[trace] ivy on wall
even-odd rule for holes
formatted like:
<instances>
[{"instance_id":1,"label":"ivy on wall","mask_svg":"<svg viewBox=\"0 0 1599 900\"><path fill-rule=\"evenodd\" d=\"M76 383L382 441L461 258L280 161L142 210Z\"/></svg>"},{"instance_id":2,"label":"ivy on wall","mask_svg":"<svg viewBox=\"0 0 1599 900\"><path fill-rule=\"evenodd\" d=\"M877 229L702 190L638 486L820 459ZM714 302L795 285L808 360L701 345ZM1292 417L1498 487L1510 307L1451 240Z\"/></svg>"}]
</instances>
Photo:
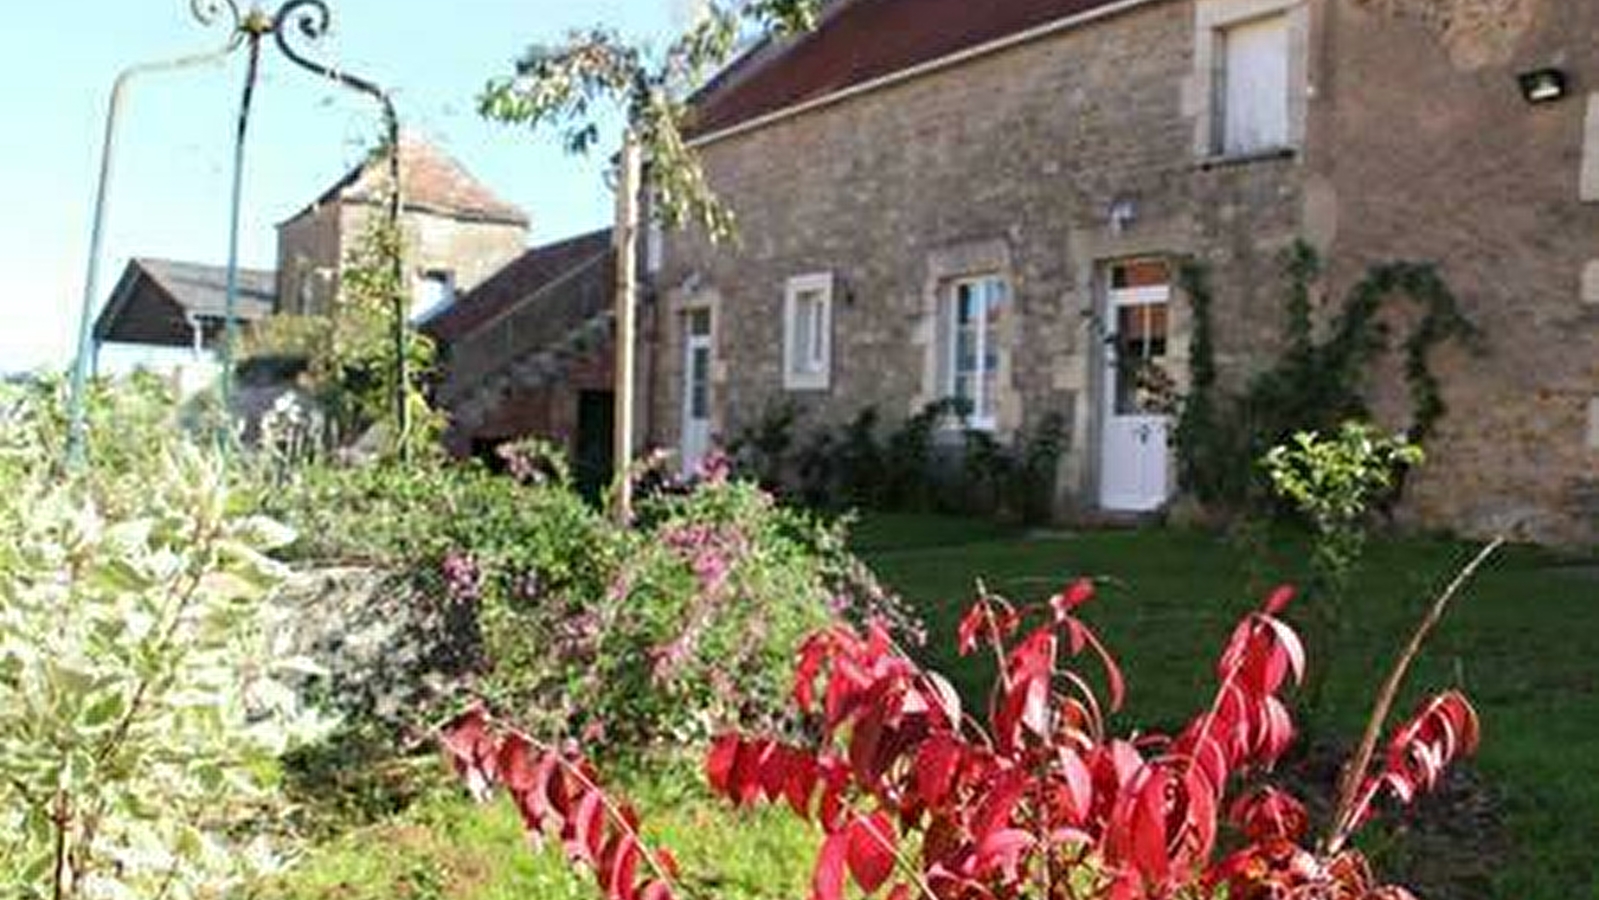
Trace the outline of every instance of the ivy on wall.
<instances>
[{"instance_id":1,"label":"ivy on wall","mask_svg":"<svg viewBox=\"0 0 1599 900\"><path fill-rule=\"evenodd\" d=\"M1318 339L1312 315L1312 293L1323 272L1322 261L1310 245L1300 242L1289 251L1285 262L1287 314L1280 357L1236 394L1220 386L1215 356L1214 297L1206 267L1190 259L1179 270L1180 283L1191 304L1193 324L1190 352L1190 391L1183 404L1176 433L1180 485L1206 506L1232 510L1261 502L1267 495L1261 474L1249 463L1298 432L1332 433L1346 420L1371 418L1365 391L1369 363L1390 348L1390 333L1379 317L1385 303L1406 299L1421 309L1421 319L1399 346L1413 415L1405 434L1414 444L1425 444L1447 411L1440 382L1430 365L1436 348L1453 341L1481 353L1483 345L1479 331L1461 312L1456 297L1432 265L1401 261L1374 265L1349 292L1324 338ZM1395 502L1405 486L1402 475L1383 505Z\"/></svg>"}]
</instances>

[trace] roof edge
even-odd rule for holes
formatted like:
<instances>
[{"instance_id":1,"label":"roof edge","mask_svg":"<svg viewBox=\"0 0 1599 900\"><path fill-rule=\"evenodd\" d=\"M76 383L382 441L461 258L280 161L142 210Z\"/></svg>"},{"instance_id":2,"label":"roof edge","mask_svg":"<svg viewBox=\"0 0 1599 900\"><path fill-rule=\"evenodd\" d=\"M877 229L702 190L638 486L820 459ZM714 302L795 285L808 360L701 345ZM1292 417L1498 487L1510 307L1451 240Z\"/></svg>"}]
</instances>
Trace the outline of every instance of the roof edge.
<instances>
[{"instance_id":1,"label":"roof edge","mask_svg":"<svg viewBox=\"0 0 1599 900\"><path fill-rule=\"evenodd\" d=\"M945 70L977 58L990 55L1142 7L1172 0L1120 0L1105 6L1064 16L1058 19L939 57L893 72L773 110L709 133L692 137L686 143L691 149L698 149L867 94Z\"/></svg>"}]
</instances>

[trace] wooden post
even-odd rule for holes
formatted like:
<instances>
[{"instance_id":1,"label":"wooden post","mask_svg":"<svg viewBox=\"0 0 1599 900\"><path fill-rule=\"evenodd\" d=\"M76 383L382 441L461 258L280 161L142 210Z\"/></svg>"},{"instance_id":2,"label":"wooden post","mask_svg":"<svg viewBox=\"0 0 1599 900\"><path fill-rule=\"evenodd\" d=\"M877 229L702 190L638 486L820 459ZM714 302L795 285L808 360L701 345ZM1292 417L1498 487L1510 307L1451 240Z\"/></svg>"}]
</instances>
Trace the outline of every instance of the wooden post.
<instances>
[{"instance_id":1,"label":"wooden post","mask_svg":"<svg viewBox=\"0 0 1599 900\"><path fill-rule=\"evenodd\" d=\"M615 514L619 523L625 525L632 521L632 485L630 475L634 444L635 339L637 294L637 246L640 212L641 150L636 131L630 126L625 132L618 170L616 213L613 237L615 244L615 373L614 378L613 457L617 478Z\"/></svg>"}]
</instances>

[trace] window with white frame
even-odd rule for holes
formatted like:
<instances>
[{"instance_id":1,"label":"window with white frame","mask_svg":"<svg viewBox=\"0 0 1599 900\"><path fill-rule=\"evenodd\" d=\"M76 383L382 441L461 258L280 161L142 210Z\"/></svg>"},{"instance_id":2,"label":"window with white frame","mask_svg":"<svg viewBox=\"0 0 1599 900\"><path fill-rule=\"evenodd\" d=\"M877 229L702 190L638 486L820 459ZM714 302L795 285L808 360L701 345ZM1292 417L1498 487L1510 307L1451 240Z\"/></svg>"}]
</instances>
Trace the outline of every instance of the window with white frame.
<instances>
[{"instance_id":1,"label":"window with white frame","mask_svg":"<svg viewBox=\"0 0 1599 900\"><path fill-rule=\"evenodd\" d=\"M1212 150L1223 155L1245 155L1290 146L1290 19L1287 13L1279 13L1224 26L1217 31L1215 44L1217 69L1215 83L1215 145Z\"/></svg>"},{"instance_id":2,"label":"window with white frame","mask_svg":"<svg viewBox=\"0 0 1599 900\"><path fill-rule=\"evenodd\" d=\"M1000 362L1003 346L1001 330L1009 303L1008 287L1002 278L992 275L958 279L952 284L945 309L945 331L947 335L946 392L949 397L966 401L972 427L994 428L997 409Z\"/></svg>"},{"instance_id":3,"label":"window with white frame","mask_svg":"<svg viewBox=\"0 0 1599 900\"><path fill-rule=\"evenodd\" d=\"M784 318L784 380L786 390L824 390L829 387L831 363L831 318L834 278L829 272L791 277L786 284Z\"/></svg>"}]
</instances>

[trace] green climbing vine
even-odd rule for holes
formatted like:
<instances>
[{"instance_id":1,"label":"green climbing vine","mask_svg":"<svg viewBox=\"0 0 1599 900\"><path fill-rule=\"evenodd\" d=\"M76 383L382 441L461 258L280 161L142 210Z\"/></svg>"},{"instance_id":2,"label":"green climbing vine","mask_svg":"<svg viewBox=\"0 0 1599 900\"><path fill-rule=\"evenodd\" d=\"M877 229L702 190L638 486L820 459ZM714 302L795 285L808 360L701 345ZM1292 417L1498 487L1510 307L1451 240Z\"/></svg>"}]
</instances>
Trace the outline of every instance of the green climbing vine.
<instances>
[{"instance_id":1,"label":"green climbing vine","mask_svg":"<svg viewBox=\"0 0 1599 900\"><path fill-rule=\"evenodd\" d=\"M1483 346L1479 332L1461 312L1457 299L1433 266L1415 262L1389 262L1373 266L1347 295L1325 338L1318 341L1312 315L1312 294L1324 271L1317 252L1301 241L1288 252L1284 267L1288 290L1282 355L1238 392L1226 392L1218 377L1215 349L1214 296L1205 266L1190 259L1180 269L1180 282L1190 302L1193 324L1190 352L1190 388L1177 423L1178 470L1182 486L1207 507L1237 509L1262 503L1271 495L1260 472L1248 464L1299 432L1334 433L1345 421L1370 419L1365 390L1368 363L1390 346L1390 334L1378 315L1387 301L1405 299L1420 307L1422 318L1400 346L1413 418L1404 435L1414 444L1425 445L1447 410L1440 382L1430 365L1436 348L1453 341L1479 352ZM1404 490L1403 471L1379 506L1391 505Z\"/></svg>"}]
</instances>

